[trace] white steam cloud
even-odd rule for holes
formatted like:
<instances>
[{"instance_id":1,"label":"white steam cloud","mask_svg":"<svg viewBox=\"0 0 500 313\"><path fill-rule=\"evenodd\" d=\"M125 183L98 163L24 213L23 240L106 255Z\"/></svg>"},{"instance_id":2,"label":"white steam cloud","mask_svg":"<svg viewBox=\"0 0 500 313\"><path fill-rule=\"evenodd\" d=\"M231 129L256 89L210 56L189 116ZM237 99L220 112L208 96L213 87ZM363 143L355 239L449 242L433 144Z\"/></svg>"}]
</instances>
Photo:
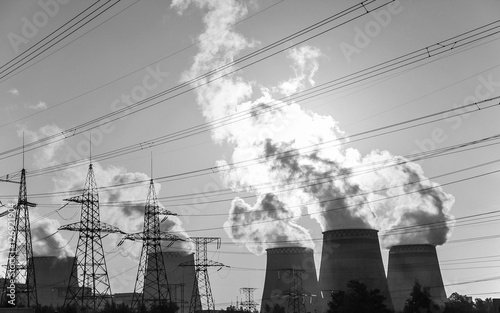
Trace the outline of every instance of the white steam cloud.
<instances>
[{"instance_id":1,"label":"white steam cloud","mask_svg":"<svg viewBox=\"0 0 500 313\"><path fill-rule=\"evenodd\" d=\"M52 219L44 218L44 219L33 224L31 228L33 252L34 256L55 256L60 258L64 258L69 256L73 256L74 254L70 249L68 243L57 230L60 225L58 221Z\"/></svg>"},{"instance_id":2,"label":"white steam cloud","mask_svg":"<svg viewBox=\"0 0 500 313\"><path fill-rule=\"evenodd\" d=\"M209 79L197 81L197 100L204 116L209 122L240 112L252 111L252 117L212 130L213 141L230 143L234 148L230 162L246 166L229 166L225 160L218 161L222 179L232 190L254 192L258 202L252 206L237 198L233 201L225 228L228 234L234 241L244 243L252 252L259 253L271 242L294 240L299 244L311 243L309 232L297 224L303 207L321 226L323 231L344 228L371 228L383 231L395 230L382 239L383 245L418 243L443 244L449 235L452 217L449 213L454 198L426 179L420 166L384 151L374 151L363 158L355 149L343 147L348 143L338 125L332 117L319 115L303 109L295 102L284 103L273 98L272 92L287 96L314 85L313 75L319 70L318 59L321 55L320 49L309 46L290 48L288 55L295 76L280 83L275 87L259 87L261 95L256 97L254 93L255 82L246 82L235 73L204 84ZM204 18L205 30L198 39L214 36L209 40L201 41L192 66L183 76L184 80L197 77L228 63L245 49L253 47L256 43L235 32L231 27L248 12L243 2L229 1L176 0L171 4L181 12L193 4L206 11ZM401 231L396 229L412 225L426 225L440 221L440 226L419 227L417 231ZM266 162L247 162L260 157ZM361 174L358 169L363 167L370 169ZM235 70L229 67L225 73ZM263 231L267 227L273 231Z\"/></svg>"}]
</instances>

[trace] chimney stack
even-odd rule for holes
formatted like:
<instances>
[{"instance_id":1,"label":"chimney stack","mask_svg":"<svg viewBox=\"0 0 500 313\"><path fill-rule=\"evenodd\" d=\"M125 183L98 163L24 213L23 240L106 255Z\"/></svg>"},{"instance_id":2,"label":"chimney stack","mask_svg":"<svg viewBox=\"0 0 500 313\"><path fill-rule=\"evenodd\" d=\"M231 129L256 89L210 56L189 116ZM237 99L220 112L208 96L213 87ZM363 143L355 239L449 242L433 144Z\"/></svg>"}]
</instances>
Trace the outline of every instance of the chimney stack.
<instances>
[{"instance_id":1,"label":"chimney stack","mask_svg":"<svg viewBox=\"0 0 500 313\"><path fill-rule=\"evenodd\" d=\"M391 310L393 307L382 260L377 230L369 229L343 229L323 232L323 246L319 279L319 287L323 297L321 301L322 312L326 311L327 307L327 303L331 300L331 292L342 290L346 290L348 281L353 280L359 281L367 286L369 290L379 289L381 294L386 297L385 305Z\"/></svg>"},{"instance_id":2,"label":"chimney stack","mask_svg":"<svg viewBox=\"0 0 500 313\"><path fill-rule=\"evenodd\" d=\"M413 245L399 245L391 247L389 252L388 273L388 283L394 305L396 311L403 309L416 281L423 287L429 288L430 295L435 304L443 305L447 298L442 278L436 250L435 246L427 244L417 244Z\"/></svg>"},{"instance_id":3,"label":"chimney stack","mask_svg":"<svg viewBox=\"0 0 500 313\"><path fill-rule=\"evenodd\" d=\"M179 313L184 313L189 312L190 302L192 297L195 279L196 276L194 267L181 267L180 263L191 262L194 264L194 253L188 253L181 251L170 251L168 252L162 252L168 282L171 301L175 303L179 306ZM146 271L146 275L148 275L148 271Z\"/></svg>"},{"instance_id":4,"label":"chimney stack","mask_svg":"<svg viewBox=\"0 0 500 313\"><path fill-rule=\"evenodd\" d=\"M36 285L37 291L38 303L41 305L54 306L52 307L63 306L69 279L73 268L73 263L76 257L66 257L60 258L56 256L34 256L32 260L35 270Z\"/></svg>"},{"instance_id":5,"label":"chimney stack","mask_svg":"<svg viewBox=\"0 0 500 313\"><path fill-rule=\"evenodd\" d=\"M281 247L266 249L267 261L264 288L263 292L260 312L264 313L268 310L272 311L275 305L277 304L285 308L285 313L295 313L293 312L288 312L289 300L294 296L289 294L299 290L290 290L295 288L299 289L297 282L297 278L301 280L302 294L306 312L315 312L318 293L317 277L314 259L314 250L304 247ZM293 277L292 270L295 272L296 278Z\"/></svg>"}]
</instances>

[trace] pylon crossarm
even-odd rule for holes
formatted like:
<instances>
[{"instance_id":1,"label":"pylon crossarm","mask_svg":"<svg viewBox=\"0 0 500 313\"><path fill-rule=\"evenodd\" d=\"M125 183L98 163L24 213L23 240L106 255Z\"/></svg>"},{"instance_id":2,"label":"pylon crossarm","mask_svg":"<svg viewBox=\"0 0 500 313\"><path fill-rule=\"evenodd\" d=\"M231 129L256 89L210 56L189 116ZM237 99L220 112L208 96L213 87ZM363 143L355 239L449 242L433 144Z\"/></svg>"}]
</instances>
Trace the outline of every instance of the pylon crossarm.
<instances>
[{"instance_id":1,"label":"pylon crossarm","mask_svg":"<svg viewBox=\"0 0 500 313\"><path fill-rule=\"evenodd\" d=\"M102 232L113 233L117 233L126 234L125 232L121 231L118 227L102 222L100 222L99 229Z\"/></svg>"},{"instance_id":2,"label":"pylon crossarm","mask_svg":"<svg viewBox=\"0 0 500 313\"><path fill-rule=\"evenodd\" d=\"M158 238L159 240L166 241L186 241L186 240L176 235L171 234L166 232L160 232Z\"/></svg>"},{"instance_id":3,"label":"pylon crossarm","mask_svg":"<svg viewBox=\"0 0 500 313\"><path fill-rule=\"evenodd\" d=\"M179 214L170 211L165 208L159 207L158 208L158 214L162 215L166 215L167 216L171 215L175 216Z\"/></svg>"},{"instance_id":4,"label":"pylon crossarm","mask_svg":"<svg viewBox=\"0 0 500 313\"><path fill-rule=\"evenodd\" d=\"M37 204L30 202L24 199L24 200L19 201L18 204L18 208L20 205L24 205L30 207L36 207L37 205Z\"/></svg>"},{"instance_id":5,"label":"pylon crossarm","mask_svg":"<svg viewBox=\"0 0 500 313\"><path fill-rule=\"evenodd\" d=\"M58 230L80 231L102 232L107 233L119 233L126 234L118 228L118 227L104 223L105 222L100 222L98 226L93 228L89 228L89 227L83 225L83 223L79 222L75 222L75 223L64 225L59 227Z\"/></svg>"},{"instance_id":6,"label":"pylon crossarm","mask_svg":"<svg viewBox=\"0 0 500 313\"><path fill-rule=\"evenodd\" d=\"M59 227L58 230L65 230L74 231L78 231L82 229L83 229L82 224L81 222L77 222L73 223L65 225Z\"/></svg>"},{"instance_id":7,"label":"pylon crossarm","mask_svg":"<svg viewBox=\"0 0 500 313\"><path fill-rule=\"evenodd\" d=\"M97 199L93 199L93 200L86 197L80 196L75 196L70 198L64 199L63 200L63 201L79 203L81 204L84 203L97 203L100 201Z\"/></svg>"}]
</instances>

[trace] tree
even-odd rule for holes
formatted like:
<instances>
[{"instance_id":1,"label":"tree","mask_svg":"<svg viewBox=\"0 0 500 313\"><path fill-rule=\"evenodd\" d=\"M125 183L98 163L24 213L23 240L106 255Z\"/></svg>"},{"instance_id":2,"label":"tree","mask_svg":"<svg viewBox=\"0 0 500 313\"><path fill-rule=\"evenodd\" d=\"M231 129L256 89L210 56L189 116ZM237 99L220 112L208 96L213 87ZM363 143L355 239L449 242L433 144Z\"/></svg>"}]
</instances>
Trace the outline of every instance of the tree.
<instances>
[{"instance_id":1,"label":"tree","mask_svg":"<svg viewBox=\"0 0 500 313\"><path fill-rule=\"evenodd\" d=\"M267 313L285 313L286 311L286 309L282 306L278 304L275 304L273 308L270 307L269 304L266 303L264 308L264 312Z\"/></svg>"},{"instance_id":2,"label":"tree","mask_svg":"<svg viewBox=\"0 0 500 313\"><path fill-rule=\"evenodd\" d=\"M384 302L386 300L385 296L381 295L379 289L369 290L366 285L358 281L352 280L347 283L347 291L340 290L332 292L332 299L328 304L329 309L328 309L327 313L357 313L361 312L380 313L391 313L391 310L387 308Z\"/></svg>"},{"instance_id":3,"label":"tree","mask_svg":"<svg viewBox=\"0 0 500 313\"><path fill-rule=\"evenodd\" d=\"M487 298L484 300L477 298L476 297L474 306L475 308L475 312L478 313L487 313L492 312L493 308L493 303L491 298Z\"/></svg>"},{"instance_id":4,"label":"tree","mask_svg":"<svg viewBox=\"0 0 500 313\"><path fill-rule=\"evenodd\" d=\"M410 298L406 299L405 306L403 312L406 313L431 313L431 307L432 303L429 288L423 287L416 281L410 294Z\"/></svg>"},{"instance_id":5,"label":"tree","mask_svg":"<svg viewBox=\"0 0 500 313\"><path fill-rule=\"evenodd\" d=\"M474 307L474 306L471 300L470 302L467 297L454 292L448 299L448 301L445 306L445 309L443 313L471 313L475 312Z\"/></svg>"},{"instance_id":6,"label":"tree","mask_svg":"<svg viewBox=\"0 0 500 313\"><path fill-rule=\"evenodd\" d=\"M106 303L104 309L102 309L100 313L132 313L132 310L126 305L122 303L123 304L117 304L114 302L110 303Z\"/></svg>"}]
</instances>

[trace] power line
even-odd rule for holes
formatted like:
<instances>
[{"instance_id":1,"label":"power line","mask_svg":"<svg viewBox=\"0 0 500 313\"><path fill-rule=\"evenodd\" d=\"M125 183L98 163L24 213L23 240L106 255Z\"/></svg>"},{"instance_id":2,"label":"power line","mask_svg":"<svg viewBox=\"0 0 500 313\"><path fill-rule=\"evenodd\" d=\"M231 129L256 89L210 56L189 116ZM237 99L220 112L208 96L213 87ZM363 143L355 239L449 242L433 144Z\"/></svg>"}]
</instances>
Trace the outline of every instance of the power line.
<instances>
[{"instance_id":1,"label":"power line","mask_svg":"<svg viewBox=\"0 0 500 313\"><path fill-rule=\"evenodd\" d=\"M220 67L216 69L154 95L131 105L101 116L93 120L89 121L67 130L41 139L26 145L30 151L45 145L62 140L70 136L74 136L92 129L99 126L93 125L100 122L107 124L129 115L134 114L158 104L167 101L219 79L227 76L276 54L275 53L248 64L242 66L238 69L226 71L224 67L230 67L236 65L255 53L255 52ZM494 26L488 29L492 25L496 24L500 21L496 21L485 25L449 39L409 54L404 55L407 59L400 60L402 57L397 58L369 68L367 72L362 74L368 76L361 79L358 72L351 74L346 85L339 86L338 78L333 85L327 86L321 85L316 87L330 88L335 87L336 89L384 74L393 70L395 70L450 51L479 41L499 33L500 31L495 31L500 25ZM200 133L191 128L188 134L183 134L186 130L176 133L177 140ZM185 89L173 95L142 107L138 107L148 102L159 98L182 89ZM355 6L338 14L332 16L330 22L357 8ZM0 155L11 154L8 157L16 155L15 152L20 148L15 148L0 153ZM214 75L212 74L223 71L221 75L199 83L197 82ZM260 49L258 54L265 52L268 46ZM311 36L304 40L308 40L316 36ZM287 49L283 49L278 52L284 52ZM225 118L235 118L232 115ZM329 31L338 26L326 30ZM136 111L129 111L134 108ZM366 13L354 18L358 18ZM255 114L255 109L251 110ZM296 35L301 33L297 31ZM113 117L117 115L121 115L118 117ZM206 129L200 132L208 131ZM42 144L37 147L36 144ZM287 36L287 40L291 40ZM209 125L213 126L213 122Z\"/></svg>"},{"instance_id":2,"label":"power line","mask_svg":"<svg viewBox=\"0 0 500 313\"><path fill-rule=\"evenodd\" d=\"M110 85L124 78L136 73L162 61L174 56L195 46L204 41L209 39L218 34L218 33L212 35L197 41L170 54L166 56L156 60L152 62L147 65L107 82L92 89L86 91L66 100L60 102L49 107L43 111L39 111L12 121L5 123L0 125L0 129L1 128L26 119L32 117L36 115L41 114L86 95ZM230 28L242 23L247 20L256 16L284 2L286 0L279 0L279 1L261 10L242 19L234 24L230 26ZM139 1L135 1L132 5L136 4ZM127 7L124 9L128 9L131 5ZM119 12L120 14L123 10ZM102 23L98 25L99 27Z\"/></svg>"},{"instance_id":3,"label":"power line","mask_svg":"<svg viewBox=\"0 0 500 313\"><path fill-rule=\"evenodd\" d=\"M481 104L499 99L500 96L498 96L459 107L459 108L445 110L384 126L354 134L349 137L345 136L332 140L293 149L282 152L282 156L276 157L279 159L292 157L312 151L317 151L317 149L325 149L320 146L332 147L341 145L343 141L349 138L361 137L350 141L350 143L396 132L442 120L444 115L460 109L460 113L456 113L451 117L481 111L499 106L500 103L492 105L479 109L479 104ZM232 170L242 167L251 166L260 163L269 162L269 158L277 155L270 155L227 164L225 169L211 167L199 169L177 174L161 177L157 180L164 180L168 178L175 179L194 174L201 174L205 175L211 173ZM85 160L81 160L73 162L69 162L46 168L32 171L35 173L29 173L28 176L36 176L62 170L71 164L78 165ZM390 130L389 129L427 119L436 116L442 116L440 118L420 123L397 129ZM480 140L476 142L470 142L463 145L475 144L493 139L497 139L498 136L491 136ZM426 151L420 155L409 156L419 160L425 158ZM101 161L103 160L102 156L110 152L94 156L94 159ZM127 183L129 185L136 185L141 183L145 183L148 181ZM478 107L473 111L462 110L471 107L473 108ZM360 136L378 132L380 133L365 137ZM445 150L438 150L433 153L441 153ZM116 186L124 186L127 184L120 184ZM117 150L122 150L125 148L121 148ZM100 190L110 187L104 187ZM58 192L53 194L62 194ZM379 131L388 130L384 132ZM332 144L329 146L325 145Z\"/></svg>"},{"instance_id":4,"label":"power line","mask_svg":"<svg viewBox=\"0 0 500 313\"><path fill-rule=\"evenodd\" d=\"M5 81L22 72L26 69L39 62L40 60L29 65L29 66L9 77L7 77L49 49L53 47L92 21L110 9L122 0L117 0L108 7L103 10L104 11L99 12L81 25L78 26L67 34L63 34L66 32L105 6L113 0L107 0L106 2L63 31L59 34L48 41L42 44L34 50L30 52L25 56L0 71L0 83ZM73 20L74 18L50 34L35 45L36 46ZM97 1L89 7L77 16L77 17L99 2ZM87 34L96 28L93 28L77 38L77 39ZM58 49L45 57L42 60L60 50ZM74 40L63 46L62 48L73 42ZM33 46L24 52L31 50L35 46ZM35 53L41 49L41 52ZM15 60L20 56L16 56ZM11 59L8 63L12 63ZM22 63L18 66L15 66L20 63ZM51 42L55 40L55 42Z\"/></svg>"},{"instance_id":5,"label":"power line","mask_svg":"<svg viewBox=\"0 0 500 313\"><path fill-rule=\"evenodd\" d=\"M422 153L418 153L397 158L393 160L385 160L363 164L358 166L350 167L352 173L338 175L334 174L316 179L306 179L283 183L284 182L269 182L254 186L255 190L270 188L284 188L283 192L293 190L329 183L332 179L336 180L364 174L383 169L433 157L441 156L470 150L471 149L458 150L478 144L486 143L490 141L500 139L500 134L494 136L486 137L481 139L429 151ZM159 197L158 199L174 201L179 198L190 198L194 196L205 196L213 194L219 195L232 194L236 191L229 189L223 189L211 192L184 194L180 195ZM123 187L135 187L139 184L144 184L148 181L138 181L105 186L98 189L102 191ZM52 197L58 195L64 195L68 193L76 193L81 191L81 189L68 191L59 191L47 193L31 194L32 197ZM438 176L429 179L433 179L480 167L498 162L495 160ZM138 201L141 202L141 200L127 202L117 201L104 203L100 203L110 205L123 203L133 205ZM171 175L157 178L158 181L172 181L172 178L178 177L178 175ZM221 200L207 201L202 203L212 203L231 200ZM181 206L190 204L176 203L170 206ZM292 182L295 185L300 184L297 186L290 186ZM250 198L254 196L246 196L242 198ZM490 145L485 145L477 148L486 147ZM11 196L5 195L6 198Z\"/></svg>"}]
</instances>

